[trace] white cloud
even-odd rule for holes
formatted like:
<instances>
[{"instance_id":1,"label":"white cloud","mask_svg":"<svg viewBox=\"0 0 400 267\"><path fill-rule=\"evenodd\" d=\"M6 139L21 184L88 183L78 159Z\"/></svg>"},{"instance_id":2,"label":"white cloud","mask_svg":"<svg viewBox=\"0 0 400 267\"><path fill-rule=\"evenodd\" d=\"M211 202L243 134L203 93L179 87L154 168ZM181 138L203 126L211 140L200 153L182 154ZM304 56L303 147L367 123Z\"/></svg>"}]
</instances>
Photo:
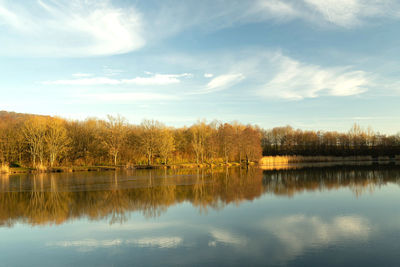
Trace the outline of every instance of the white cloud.
<instances>
[{"instance_id":1,"label":"white cloud","mask_svg":"<svg viewBox=\"0 0 400 267\"><path fill-rule=\"evenodd\" d=\"M108 1L81 0L60 2L39 0L28 5L17 1L1 0L0 5L0 23L3 33L0 37L2 45L2 53L21 55L65 57L63 56L84 56L107 55L124 53L135 50L143 46L145 42L142 32L142 16L133 8L116 8Z\"/></svg>"},{"instance_id":2,"label":"white cloud","mask_svg":"<svg viewBox=\"0 0 400 267\"><path fill-rule=\"evenodd\" d=\"M178 6L169 4L163 1L157 2L155 8L145 9L140 12L134 6L119 8L110 0L101 1L89 0L59 1L41 0L28 4L10 0L0 0L0 24L2 32L0 39L2 46L0 53L7 55L18 55L62 57L78 57L119 54L133 51L141 48L148 42L155 42L188 29L213 31L241 24L268 21L284 22L299 19L319 26L324 25L334 25L338 27L351 28L376 19L400 19L400 5L398 1L392 0L381 1L371 0L260 0L249 1L233 0L228 5L223 1L190 1Z\"/></svg>"},{"instance_id":3,"label":"white cloud","mask_svg":"<svg viewBox=\"0 0 400 267\"><path fill-rule=\"evenodd\" d=\"M276 21L282 23L293 20L299 19L319 26L334 25L338 27L351 28L361 25L370 19L399 19L400 4L394 0L379 1L375 0L276 0L236 1L232 0L229 7L222 8L219 4L224 3L219 1L209 9L203 6L196 6L199 14L203 14L202 18L196 17L197 23L218 29L226 27L231 27L238 24L244 24L253 22L272 21ZM184 18L186 16L180 15Z\"/></svg>"},{"instance_id":4,"label":"white cloud","mask_svg":"<svg viewBox=\"0 0 400 267\"><path fill-rule=\"evenodd\" d=\"M206 78L212 78L214 75L211 73L205 73L204 76Z\"/></svg>"},{"instance_id":5,"label":"white cloud","mask_svg":"<svg viewBox=\"0 0 400 267\"><path fill-rule=\"evenodd\" d=\"M245 76L241 73L230 73L232 74L228 74L220 75L212 79L207 85L205 89L194 92L194 94L204 94L211 93L222 90L235 85L245 79Z\"/></svg>"},{"instance_id":6,"label":"white cloud","mask_svg":"<svg viewBox=\"0 0 400 267\"><path fill-rule=\"evenodd\" d=\"M359 23L359 16L361 12L361 5L360 1L356 0L326 0L322 1L316 0L304 0L306 4L307 4L313 9L320 13L325 20L331 23L337 24L339 26L348 27Z\"/></svg>"},{"instance_id":7,"label":"white cloud","mask_svg":"<svg viewBox=\"0 0 400 267\"><path fill-rule=\"evenodd\" d=\"M379 17L384 18L393 17L397 17L393 10L399 9L399 5L395 1L389 0L385 1L367 0L326 0L322 1L316 0L303 0L311 10L317 12L323 20L341 27L346 27L348 28L360 25L366 18L375 18Z\"/></svg>"},{"instance_id":8,"label":"white cloud","mask_svg":"<svg viewBox=\"0 0 400 267\"><path fill-rule=\"evenodd\" d=\"M185 78L183 77L189 78L193 76L187 72L182 74L155 74L151 76L147 77L138 77L131 79L113 79L106 77L101 77L85 78L65 80L45 81L41 84L50 85L79 85L83 86L94 85L141 85L145 86L154 85L164 85L177 84L181 82L180 78Z\"/></svg>"},{"instance_id":9,"label":"white cloud","mask_svg":"<svg viewBox=\"0 0 400 267\"><path fill-rule=\"evenodd\" d=\"M95 101L119 103L127 103L139 101L150 101L171 100L175 100L179 99L177 96L169 94L154 93L148 92L133 92L131 93L101 93L82 95L76 96L77 98L86 100L91 101Z\"/></svg>"},{"instance_id":10,"label":"white cloud","mask_svg":"<svg viewBox=\"0 0 400 267\"><path fill-rule=\"evenodd\" d=\"M161 85L176 84L181 82L182 81L178 78L187 77L189 78L193 76L192 75L188 73L185 73L181 74L154 74L153 76L149 77L137 77L133 79L126 79L122 80L122 83L130 84L145 85Z\"/></svg>"},{"instance_id":11,"label":"white cloud","mask_svg":"<svg viewBox=\"0 0 400 267\"><path fill-rule=\"evenodd\" d=\"M265 97L276 97L290 99L314 98L322 95L341 96L347 96L360 94L366 91L372 82L370 80L366 72L358 70L352 70L348 67L323 68L321 66L303 63L279 54L271 61L271 65L277 66L278 70L270 80L259 90L259 94Z\"/></svg>"},{"instance_id":12,"label":"white cloud","mask_svg":"<svg viewBox=\"0 0 400 267\"><path fill-rule=\"evenodd\" d=\"M259 13L259 15L263 14L265 12L269 14L270 16L270 20L271 18L284 19L292 19L300 16L299 10L294 7L290 2L286 2L279 0L258 0L260 1L256 1L256 6L255 4L256 9L253 10L252 13ZM267 19L266 17L263 19Z\"/></svg>"}]
</instances>

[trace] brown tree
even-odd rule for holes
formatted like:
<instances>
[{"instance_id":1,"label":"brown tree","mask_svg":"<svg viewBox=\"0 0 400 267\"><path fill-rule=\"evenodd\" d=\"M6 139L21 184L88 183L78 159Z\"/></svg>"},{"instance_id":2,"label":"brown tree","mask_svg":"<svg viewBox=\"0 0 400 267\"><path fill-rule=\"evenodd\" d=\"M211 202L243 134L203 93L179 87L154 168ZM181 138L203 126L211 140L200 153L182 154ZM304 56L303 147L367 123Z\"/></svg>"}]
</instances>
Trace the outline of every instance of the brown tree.
<instances>
[{"instance_id":1,"label":"brown tree","mask_svg":"<svg viewBox=\"0 0 400 267\"><path fill-rule=\"evenodd\" d=\"M46 134L46 118L42 117L34 116L36 117L31 117L25 121L22 131L25 138L25 142L27 143L32 160L32 165L35 167L43 167L44 165L45 150ZM41 165L37 165L37 161L38 159Z\"/></svg>"},{"instance_id":2,"label":"brown tree","mask_svg":"<svg viewBox=\"0 0 400 267\"><path fill-rule=\"evenodd\" d=\"M45 137L45 140L49 157L50 166L53 167L59 156L63 153L67 151L69 143L70 142L67 133L65 126L65 122L61 119L57 118L49 118L47 121L47 129Z\"/></svg>"},{"instance_id":3,"label":"brown tree","mask_svg":"<svg viewBox=\"0 0 400 267\"><path fill-rule=\"evenodd\" d=\"M119 115L115 117L108 115L108 120L104 124L105 128L102 136L102 140L110 155L112 156L114 165L115 167L117 164L118 156L122 148L126 142L126 137L127 133L126 122L125 118L124 118Z\"/></svg>"}]
</instances>

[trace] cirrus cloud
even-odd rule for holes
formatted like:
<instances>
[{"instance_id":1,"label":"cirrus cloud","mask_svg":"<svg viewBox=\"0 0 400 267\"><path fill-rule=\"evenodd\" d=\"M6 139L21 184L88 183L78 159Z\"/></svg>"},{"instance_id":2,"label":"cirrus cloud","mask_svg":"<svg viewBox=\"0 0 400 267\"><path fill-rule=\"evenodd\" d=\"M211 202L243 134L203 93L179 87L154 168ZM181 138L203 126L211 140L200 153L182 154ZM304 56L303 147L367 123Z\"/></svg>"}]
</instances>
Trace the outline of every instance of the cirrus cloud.
<instances>
[{"instance_id":1,"label":"cirrus cloud","mask_svg":"<svg viewBox=\"0 0 400 267\"><path fill-rule=\"evenodd\" d=\"M189 73L185 73L181 74L154 74L150 76L146 77L137 77L130 79L113 79L106 77L81 78L77 79L58 80L50 81L45 81L41 84L48 85L78 85L82 86L97 85L121 85L125 84L130 85L140 85L144 86L153 85L164 85L177 84L181 82L180 78L186 77L189 78L193 75Z\"/></svg>"},{"instance_id":2,"label":"cirrus cloud","mask_svg":"<svg viewBox=\"0 0 400 267\"><path fill-rule=\"evenodd\" d=\"M21 55L27 55L61 57L75 57L107 55L126 53L140 48L146 43L142 31L142 15L133 7L123 9L114 7L110 1L105 1L81 0L60 2L40 0L29 5L13 1L1 0L0 5L0 24L3 33L0 37L2 45L2 53Z\"/></svg>"},{"instance_id":3,"label":"cirrus cloud","mask_svg":"<svg viewBox=\"0 0 400 267\"><path fill-rule=\"evenodd\" d=\"M232 73L228 74L225 74L217 76L210 81L206 86L205 89L200 90L192 92L194 94L205 94L212 93L226 89L235 85L245 79L245 76L241 73Z\"/></svg>"},{"instance_id":4,"label":"cirrus cloud","mask_svg":"<svg viewBox=\"0 0 400 267\"><path fill-rule=\"evenodd\" d=\"M271 61L272 65L278 66L278 70L271 80L270 80L257 92L264 97L274 97L298 100L305 98L315 98L322 95L339 96L346 96L357 95L366 92L372 83L366 72L359 70L353 70L349 67L340 67L326 68L316 65L303 63L283 55L277 54L277 56Z\"/></svg>"}]
</instances>

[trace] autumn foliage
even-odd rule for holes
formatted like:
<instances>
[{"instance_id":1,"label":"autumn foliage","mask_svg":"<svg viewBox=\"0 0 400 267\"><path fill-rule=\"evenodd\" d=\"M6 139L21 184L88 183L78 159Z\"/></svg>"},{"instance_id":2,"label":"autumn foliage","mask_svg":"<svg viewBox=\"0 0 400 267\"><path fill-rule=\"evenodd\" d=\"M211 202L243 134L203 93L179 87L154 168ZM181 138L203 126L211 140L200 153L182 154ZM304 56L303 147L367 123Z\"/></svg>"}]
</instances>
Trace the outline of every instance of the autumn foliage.
<instances>
[{"instance_id":1,"label":"autumn foliage","mask_svg":"<svg viewBox=\"0 0 400 267\"><path fill-rule=\"evenodd\" d=\"M246 163L258 160L261 156L261 131L254 126L235 123L231 124L217 122L207 123L201 120L189 127L175 128L167 126L160 122L152 120L145 120L139 125L130 124L121 116L108 116L107 120L92 118L81 121L66 120L58 117L41 116L15 113L0 112L0 165L30 166L39 169L57 166L119 165L123 166L190 163L201 164L216 164L234 162Z\"/></svg>"}]
</instances>

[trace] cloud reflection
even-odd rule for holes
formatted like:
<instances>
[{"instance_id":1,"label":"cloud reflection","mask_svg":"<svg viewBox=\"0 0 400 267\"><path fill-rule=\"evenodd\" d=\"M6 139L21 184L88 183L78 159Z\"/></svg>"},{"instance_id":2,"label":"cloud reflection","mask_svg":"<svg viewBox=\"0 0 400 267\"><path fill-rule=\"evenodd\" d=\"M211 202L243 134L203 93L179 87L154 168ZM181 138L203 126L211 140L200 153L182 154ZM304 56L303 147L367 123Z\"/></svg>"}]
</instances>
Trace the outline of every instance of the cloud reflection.
<instances>
[{"instance_id":1,"label":"cloud reflection","mask_svg":"<svg viewBox=\"0 0 400 267\"><path fill-rule=\"evenodd\" d=\"M209 232L212 238L212 240L207 244L210 246L216 246L218 243L226 245L241 246L245 246L247 243L247 239L246 237L237 235L226 230L218 229L214 229Z\"/></svg>"},{"instance_id":2,"label":"cloud reflection","mask_svg":"<svg viewBox=\"0 0 400 267\"><path fill-rule=\"evenodd\" d=\"M134 239L126 239L128 240L119 239L103 240L89 239L70 241L62 241L50 242L46 243L46 246L51 247L64 247L62 248L70 247L74 247L82 251L88 251L93 250L98 248L102 248L115 247L124 245L127 246L132 245L138 247L168 248L175 248L179 246L184 240L180 237L174 236L170 237L166 236L160 237L146 237Z\"/></svg>"},{"instance_id":3,"label":"cloud reflection","mask_svg":"<svg viewBox=\"0 0 400 267\"><path fill-rule=\"evenodd\" d=\"M281 218L267 219L262 223L262 228L275 235L284 247L284 253L282 253L282 257L287 260L291 259L298 255L303 254L304 251L311 248L318 248L336 243L349 241L352 240L366 240L370 234L370 227L369 223L365 218L358 216L339 216L335 217L330 221L325 221L317 216L308 217L305 215L299 214L301 215L292 215Z\"/></svg>"}]
</instances>

